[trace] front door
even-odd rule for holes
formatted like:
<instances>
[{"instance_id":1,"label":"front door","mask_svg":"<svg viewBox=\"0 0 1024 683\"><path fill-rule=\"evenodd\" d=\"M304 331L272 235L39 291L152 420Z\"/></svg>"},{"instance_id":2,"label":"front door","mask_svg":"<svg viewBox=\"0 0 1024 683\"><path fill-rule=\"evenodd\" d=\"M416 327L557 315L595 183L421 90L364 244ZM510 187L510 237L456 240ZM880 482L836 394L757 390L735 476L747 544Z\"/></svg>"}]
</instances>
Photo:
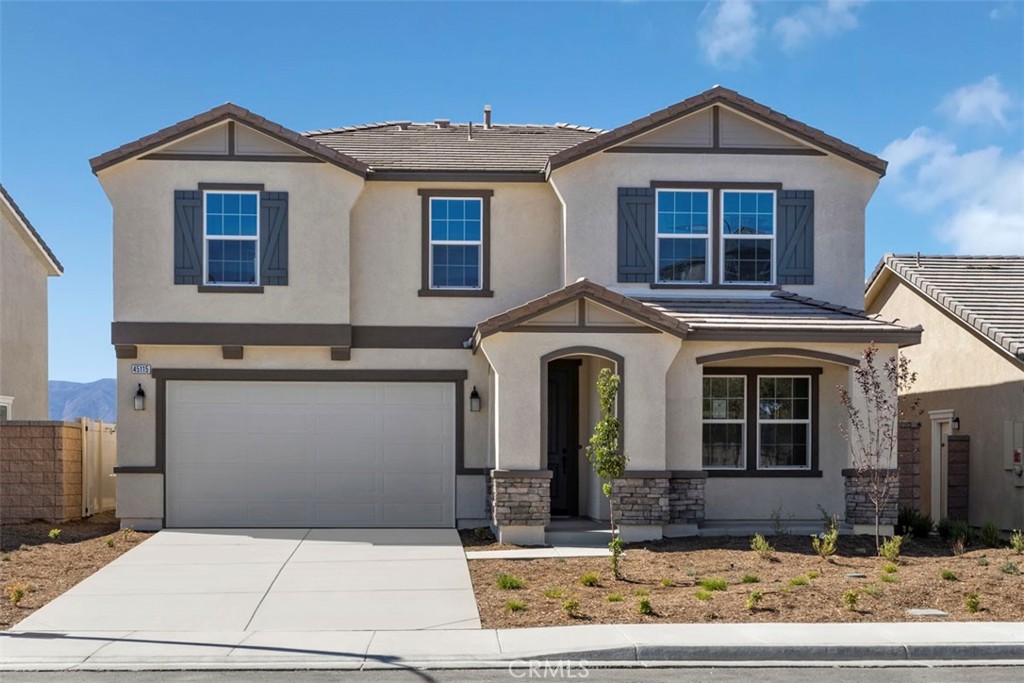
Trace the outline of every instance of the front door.
<instances>
[{"instance_id":1,"label":"front door","mask_svg":"<svg viewBox=\"0 0 1024 683\"><path fill-rule=\"evenodd\" d=\"M547 392L548 424L547 465L553 473L551 488L551 514L558 516L578 516L579 442L579 360L556 360L549 363Z\"/></svg>"}]
</instances>

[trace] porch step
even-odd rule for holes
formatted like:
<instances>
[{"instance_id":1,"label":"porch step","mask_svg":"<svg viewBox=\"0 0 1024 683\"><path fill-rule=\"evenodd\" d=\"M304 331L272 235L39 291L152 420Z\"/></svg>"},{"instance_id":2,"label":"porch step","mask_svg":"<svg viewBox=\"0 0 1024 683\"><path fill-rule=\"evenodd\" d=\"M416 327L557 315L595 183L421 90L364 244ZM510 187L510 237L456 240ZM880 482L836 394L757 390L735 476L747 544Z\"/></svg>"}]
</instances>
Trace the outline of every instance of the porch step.
<instances>
[{"instance_id":1,"label":"porch step","mask_svg":"<svg viewBox=\"0 0 1024 683\"><path fill-rule=\"evenodd\" d=\"M545 539L547 544L554 546L585 547L607 547L611 540L611 533L607 522L599 522L587 519L554 519L545 529Z\"/></svg>"}]
</instances>

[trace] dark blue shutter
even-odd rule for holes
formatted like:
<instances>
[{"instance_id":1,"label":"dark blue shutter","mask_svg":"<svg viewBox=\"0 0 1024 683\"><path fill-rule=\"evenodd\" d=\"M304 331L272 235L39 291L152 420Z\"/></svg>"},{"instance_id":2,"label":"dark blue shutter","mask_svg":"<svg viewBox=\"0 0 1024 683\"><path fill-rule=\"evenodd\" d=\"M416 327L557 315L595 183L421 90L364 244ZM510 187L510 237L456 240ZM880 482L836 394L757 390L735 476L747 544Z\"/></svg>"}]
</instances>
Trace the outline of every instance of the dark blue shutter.
<instances>
[{"instance_id":1,"label":"dark blue shutter","mask_svg":"<svg viewBox=\"0 0 1024 683\"><path fill-rule=\"evenodd\" d=\"M809 190L780 190L777 195L777 223L778 229L777 242L777 283L781 285L808 285L814 283L814 192Z\"/></svg>"},{"instance_id":2,"label":"dark blue shutter","mask_svg":"<svg viewBox=\"0 0 1024 683\"><path fill-rule=\"evenodd\" d=\"M618 282L627 282L634 283L655 281L655 188L626 188L618 188Z\"/></svg>"},{"instance_id":3,"label":"dark blue shutter","mask_svg":"<svg viewBox=\"0 0 1024 683\"><path fill-rule=\"evenodd\" d=\"M203 283L203 238L202 193L198 191L174 191L174 284L198 285Z\"/></svg>"},{"instance_id":4,"label":"dark blue shutter","mask_svg":"<svg viewBox=\"0 0 1024 683\"><path fill-rule=\"evenodd\" d=\"M260 197L261 210L260 215L260 281L263 286L288 285L288 192L261 192Z\"/></svg>"}]
</instances>

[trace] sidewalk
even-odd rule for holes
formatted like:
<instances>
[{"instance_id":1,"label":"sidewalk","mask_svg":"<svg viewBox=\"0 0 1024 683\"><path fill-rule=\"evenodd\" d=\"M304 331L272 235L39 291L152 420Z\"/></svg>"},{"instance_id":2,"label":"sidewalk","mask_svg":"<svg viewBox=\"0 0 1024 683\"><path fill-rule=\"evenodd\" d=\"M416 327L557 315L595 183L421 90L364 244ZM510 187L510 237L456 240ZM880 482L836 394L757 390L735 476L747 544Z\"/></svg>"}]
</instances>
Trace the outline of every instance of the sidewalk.
<instances>
[{"instance_id":1,"label":"sidewalk","mask_svg":"<svg viewBox=\"0 0 1024 683\"><path fill-rule=\"evenodd\" d=\"M446 668L506 667L517 660L583 660L628 666L705 662L737 664L750 663L867 662L896 664L914 661L981 661L1004 664L1024 664L1024 624L1003 622L981 623L944 623L832 624L768 624L595 625L501 630L245 632L0 632L0 670L117 670L279 669Z\"/></svg>"}]
</instances>

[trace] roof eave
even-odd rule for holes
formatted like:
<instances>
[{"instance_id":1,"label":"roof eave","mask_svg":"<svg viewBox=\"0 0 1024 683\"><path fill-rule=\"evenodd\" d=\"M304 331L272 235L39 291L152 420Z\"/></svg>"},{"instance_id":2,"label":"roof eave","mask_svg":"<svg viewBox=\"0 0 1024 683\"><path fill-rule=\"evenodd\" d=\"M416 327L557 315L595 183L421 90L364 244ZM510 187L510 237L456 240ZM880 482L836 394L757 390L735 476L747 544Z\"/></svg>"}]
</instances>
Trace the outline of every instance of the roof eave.
<instances>
[{"instance_id":1,"label":"roof eave","mask_svg":"<svg viewBox=\"0 0 1024 683\"><path fill-rule=\"evenodd\" d=\"M4 186L0 183L0 197L4 203L15 217L29 239L36 248L37 253L41 256L43 261L47 268L47 277L60 277L64 271L63 266L45 241L25 215Z\"/></svg>"}]
</instances>

